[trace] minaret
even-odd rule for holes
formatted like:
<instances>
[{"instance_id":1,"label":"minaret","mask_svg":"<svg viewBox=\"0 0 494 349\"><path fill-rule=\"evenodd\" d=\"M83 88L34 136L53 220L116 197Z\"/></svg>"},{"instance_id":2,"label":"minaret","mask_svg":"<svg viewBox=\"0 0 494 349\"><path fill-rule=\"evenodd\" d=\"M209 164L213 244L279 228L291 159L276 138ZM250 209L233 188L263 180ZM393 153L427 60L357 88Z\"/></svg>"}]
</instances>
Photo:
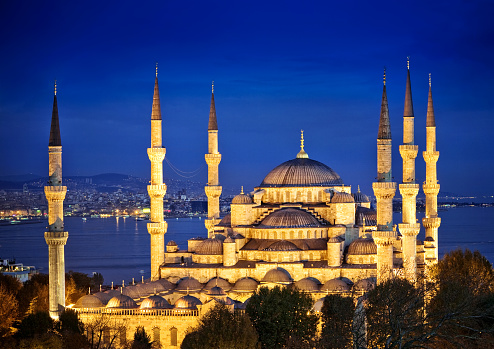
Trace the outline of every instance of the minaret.
<instances>
[{"instance_id":1,"label":"minaret","mask_svg":"<svg viewBox=\"0 0 494 349\"><path fill-rule=\"evenodd\" d=\"M426 151L423 152L423 156L426 163L426 180L423 185L423 190L426 196L426 212L422 222L425 229L425 237L426 264L436 263L438 259L438 231L441 221L437 213L437 198L440 188L437 179L437 173L436 164L439 157L439 153L436 149L436 129L431 86L431 77L429 73L429 90L427 114L426 125Z\"/></svg>"},{"instance_id":2,"label":"minaret","mask_svg":"<svg viewBox=\"0 0 494 349\"><path fill-rule=\"evenodd\" d=\"M48 231L44 233L45 240L48 246L49 262L49 314L54 319L58 319L65 306L65 270L64 249L68 236L68 232L64 231L63 214L63 202L67 191L67 187L62 185L62 149L60 133L57 101L56 92L56 80L55 86L53 107L48 152L49 156L49 185L44 188L45 194L48 204Z\"/></svg>"},{"instance_id":3,"label":"minaret","mask_svg":"<svg viewBox=\"0 0 494 349\"><path fill-rule=\"evenodd\" d=\"M208 217L205 221L205 225L208 230L208 236L212 238L213 232L213 228L219 221L220 212L219 203L219 198L223 189L219 184L219 178L218 167L221 160L221 155L218 151L218 130L215 106L214 97L214 80L212 86L211 104L210 108L208 130L208 153L205 155L205 159L208 166L208 182L205 188L205 192L208 198Z\"/></svg>"},{"instance_id":4,"label":"minaret","mask_svg":"<svg viewBox=\"0 0 494 349\"><path fill-rule=\"evenodd\" d=\"M165 157L166 152L166 148L162 147L162 122L159 93L158 80L158 67L156 63L156 73L151 118L151 147L146 150L151 163L151 181L148 187L148 193L150 197L150 223L147 224L147 228L150 235L151 274L151 281L160 279L160 267L164 262L164 235L167 230L167 224L164 220L163 209L163 198L166 193L166 186L163 182L163 170L162 163Z\"/></svg>"},{"instance_id":5,"label":"minaret","mask_svg":"<svg viewBox=\"0 0 494 349\"><path fill-rule=\"evenodd\" d=\"M396 188L396 183L392 181L392 144L390 122L386 90L386 73L384 70L383 83L383 89L380 120L377 141L377 182L373 182L373 190L376 198L377 210L377 230L372 234L377 247L377 270L378 282L383 281L391 277L393 268L393 244L397 237L396 231L393 228L393 207L392 203Z\"/></svg>"},{"instance_id":6,"label":"minaret","mask_svg":"<svg viewBox=\"0 0 494 349\"><path fill-rule=\"evenodd\" d=\"M403 265L405 276L408 280L414 280L416 276L416 238L420 229L420 225L417 221L416 216L416 199L419 189L419 184L415 183L415 161L418 151L418 146L414 144L414 118L409 65L409 58L407 61L407 74L403 122L403 143L399 148L401 156L403 160L403 180L399 187L400 193L402 196L402 222L399 226L399 230L402 235Z\"/></svg>"}]
</instances>

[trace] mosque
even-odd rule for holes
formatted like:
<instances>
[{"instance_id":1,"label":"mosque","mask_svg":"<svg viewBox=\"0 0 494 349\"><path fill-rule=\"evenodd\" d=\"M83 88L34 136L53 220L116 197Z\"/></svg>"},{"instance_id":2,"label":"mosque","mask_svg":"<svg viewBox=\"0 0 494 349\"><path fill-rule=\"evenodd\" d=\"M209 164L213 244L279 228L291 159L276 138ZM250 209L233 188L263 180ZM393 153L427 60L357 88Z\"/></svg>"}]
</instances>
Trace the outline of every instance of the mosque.
<instances>
[{"instance_id":1,"label":"mosque","mask_svg":"<svg viewBox=\"0 0 494 349\"><path fill-rule=\"evenodd\" d=\"M151 201L150 222L147 226L151 243L151 279L146 282L83 296L74 306L83 322L89 324L99 318L111 319L113 326L105 329L103 339L109 341L113 334L121 344L132 339L136 326L143 326L152 339L166 347L179 347L188 328L195 325L202 314L218 301L233 309L243 309L250 296L260 287L293 286L310 293L318 307L326 294L339 293L346 295L360 294L379 282L393 276L400 276L412 280L428 265L438 261L438 230L441 221L437 214L437 197L439 190L436 171L437 160L435 123L430 78L426 127L426 150L422 153L426 164L426 179L422 187L426 197L426 215L422 222L426 237L424 243L416 239L420 229L416 216L416 198L420 186L415 179L415 161L419 148L414 142L414 117L409 66L408 64L403 121L403 144L398 147L403 160L403 178L398 187L402 200L402 222L393 226L392 203L398 185L393 181L391 160L392 142L386 88L386 73L384 73L382 99L377 141L377 181L372 185L376 201L375 210L368 196L358 189L354 190L329 166L310 158L304 147L303 131L299 151L294 158L274 167L253 190L240 193L232 199L230 214L220 218L219 200L222 190L217 172L221 159L213 85L208 127L208 151L205 157L208 168L208 181L205 190L208 200L207 237L190 239L187 246L179 246L173 241L164 242L167 226L163 213L163 198L166 192L162 165L166 151L162 144L162 124L157 71L155 80L151 122L151 146L147 150L151 165L151 180L148 190ZM44 234L49 250L50 298L50 314L56 318L65 306L64 283L64 247L68 236L63 227L63 203L66 187L62 186L61 145L56 94L55 90L49 148L49 168L50 182L45 191L49 206L49 231Z\"/></svg>"}]
</instances>

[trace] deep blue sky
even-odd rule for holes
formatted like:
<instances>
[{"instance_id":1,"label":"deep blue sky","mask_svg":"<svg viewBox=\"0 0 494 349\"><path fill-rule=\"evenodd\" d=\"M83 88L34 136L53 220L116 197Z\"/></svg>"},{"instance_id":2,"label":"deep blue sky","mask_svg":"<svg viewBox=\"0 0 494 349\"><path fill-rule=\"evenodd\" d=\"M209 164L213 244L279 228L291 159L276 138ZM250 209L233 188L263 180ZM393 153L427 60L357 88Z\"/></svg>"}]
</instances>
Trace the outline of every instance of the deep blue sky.
<instances>
[{"instance_id":1,"label":"deep blue sky","mask_svg":"<svg viewBox=\"0 0 494 349\"><path fill-rule=\"evenodd\" d=\"M431 72L440 156L438 167L441 190L461 194L494 194L493 173L494 79L494 29L492 1L392 1L387 3L370 1L212 1L140 2L4 1L0 3L0 144L2 152L0 175L47 174L47 150L53 95L53 79L58 81L58 97L65 175L90 175L113 172L149 177L150 165L146 153L150 140L150 121L155 65L158 60L164 143L169 161L183 171L193 171L204 165L211 84L214 79L221 154L220 179L223 185L252 190L273 167L295 157L299 149L300 128L305 130L306 150L310 157L328 165L338 172L346 184L359 185L369 194L376 174L376 140L381 99L383 66L387 67L387 85L393 136L395 181L401 182L401 161L397 147L402 141L402 120L406 73L406 57L411 55L411 72L417 143L420 147L417 162L417 181L424 181L425 167L421 154L425 147L425 122L429 72ZM195 180L206 182L205 167ZM165 174L171 176L172 170L164 163Z\"/></svg>"}]
</instances>

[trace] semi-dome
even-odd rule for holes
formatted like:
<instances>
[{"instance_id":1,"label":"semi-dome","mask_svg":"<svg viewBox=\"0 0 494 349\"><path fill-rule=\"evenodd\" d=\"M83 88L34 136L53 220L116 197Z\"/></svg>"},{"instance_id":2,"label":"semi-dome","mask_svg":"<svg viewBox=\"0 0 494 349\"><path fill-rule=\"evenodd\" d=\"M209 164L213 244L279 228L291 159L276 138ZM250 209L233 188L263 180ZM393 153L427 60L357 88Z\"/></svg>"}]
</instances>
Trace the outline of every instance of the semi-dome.
<instances>
[{"instance_id":1,"label":"semi-dome","mask_svg":"<svg viewBox=\"0 0 494 349\"><path fill-rule=\"evenodd\" d=\"M285 270L281 268L274 268L276 269L272 269L267 272L262 280L262 282L267 283L280 283L287 284L292 282L291 278L289 273Z\"/></svg>"},{"instance_id":2,"label":"semi-dome","mask_svg":"<svg viewBox=\"0 0 494 349\"><path fill-rule=\"evenodd\" d=\"M175 309L192 310L196 310L198 305L202 305L202 302L197 298L189 295L185 295L178 299L175 303L174 307Z\"/></svg>"},{"instance_id":3,"label":"semi-dome","mask_svg":"<svg viewBox=\"0 0 494 349\"><path fill-rule=\"evenodd\" d=\"M217 238L208 238L198 245L196 249L195 253L201 255L222 255L223 253L223 249L222 240Z\"/></svg>"},{"instance_id":4,"label":"semi-dome","mask_svg":"<svg viewBox=\"0 0 494 349\"><path fill-rule=\"evenodd\" d=\"M97 308L104 307L103 301L94 295L89 294L79 298L74 306L74 308Z\"/></svg>"},{"instance_id":5,"label":"semi-dome","mask_svg":"<svg viewBox=\"0 0 494 349\"><path fill-rule=\"evenodd\" d=\"M280 240L275 242L265 249L265 251L300 251L300 250L296 245L289 241L284 240Z\"/></svg>"},{"instance_id":6,"label":"semi-dome","mask_svg":"<svg viewBox=\"0 0 494 349\"><path fill-rule=\"evenodd\" d=\"M259 282L252 278L248 277L243 277L245 278L242 278L237 281L232 289L232 291L237 292L253 292L258 289L257 288L259 284Z\"/></svg>"},{"instance_id":7,"label":"semi-dome","mask_svg":"<svg viewBox=\"0 0 494 349\"><path fill-rule=\"evenodd\" d=\"M324 283L324 284L321 288L321 292L347 292L350 290L350 286L347 283L340 279L331 279Z\"/></svg>"},{"instance_id":8,"label":"semi-dome","mask_svg":"<svg viewBox=\"0 0 494 349\"><path fill-rule=\"evenodd\" d=\"M351 243L348 247L348 255L362 255L377 254L377 246L372 238L359 238Z\"/></svg>"},{"instance_id":9,"label":"semi-dome","mask_svg":"<svg viewBox=\"0 0 494 349\"><path fill-rule=\"evenodd\" d=\"M317 219L306 211L301 210L296 208L283 208L272 213L263 219L260 224L258 228L287 228L310 227L320 227L321 225Z\"/></svg>"},{"instance_id":10,"label":"semi-dome","mask_svg":"<svg viewBox=\"0 0 494 349\"><path fill-rule=\"evenodd\" d=\"M309 292L319 292L319 281L313 278L308 277L295 282L294 286L301 290Z\"/></svg>"},{"instance_id":11,"label":"semi-dome","mask_svg":"<svg viewBox=\"0 0 494 349\"><path fill-rule=\"evenodd\" d=\"M146 298L141 302L140 309L169 309L173 308L166 299L158 295L153 295Z\"/></svg>"},{"instance_id":12,"label":"semi-dome","mask_svg":"<svg viewBox=\"0 0 494 349\"><path fill-rule=\"evenodd\" d=\"M110 299L106 307L109 308L119 308L124 309L137 308L137 305L135 301L131 298L130 297L123 294L120 294Z\"/></svg>"},{"instance_id":13,"label":"semi-dome","mask_svg":"<svg viewBox=\"0 0 494 349\"><path fill-rule=\"evenodd\" d=\"M337 173L325 164L308 158L295 158L295 159L287 161L276 167L265 177L260 186L261 187L298 187L321 186L327 186L342 185L343 181Z\"/></svg>"},{"instance_id":14,"label":"semi-dome","mask_svg":"<svg viewBox=\"0 0 494 349\"><path fill-rule=\"evenodd\" d=\"M331 199L331 203L353 203L355 202L354 198L351 194L344 192L335 192L332 198Z\"/></svg>"},{"instance_id":15,"label":"semi-dome","mask_svg":"<svg viewBox=\"0 0 494 349\"><path fill-rule=\"evenodd\" d=\"M185 277L185 278L180 279L177 286L175 290L177 291L186 292L199 292L203 287L201 283L199 283L199 281L194 278L190 277Z\"/></svg>"}]
</instances>

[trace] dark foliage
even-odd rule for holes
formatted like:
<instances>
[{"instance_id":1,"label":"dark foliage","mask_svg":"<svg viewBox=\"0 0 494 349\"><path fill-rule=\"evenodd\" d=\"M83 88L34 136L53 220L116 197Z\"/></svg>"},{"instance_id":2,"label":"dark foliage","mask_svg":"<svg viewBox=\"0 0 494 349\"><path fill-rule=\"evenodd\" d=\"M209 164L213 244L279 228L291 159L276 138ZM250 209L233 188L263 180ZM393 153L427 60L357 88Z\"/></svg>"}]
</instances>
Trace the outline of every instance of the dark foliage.
<instances>
[{"instance_id":1,"label":"dark foliage","mask_svg":"<svg viewBox=\"0 0 494 349\"><path fill-rule=\"evenodd\" d=\"M321 313L322 329L318 347L321 348L333 348L337 349L342 348L352 348L353 342L352 327L355 309L354 301L352 297L345 297L337 294L335 295L327 295L324 299L323 308L322 306Z\"/></svg>"}]
</instances>

